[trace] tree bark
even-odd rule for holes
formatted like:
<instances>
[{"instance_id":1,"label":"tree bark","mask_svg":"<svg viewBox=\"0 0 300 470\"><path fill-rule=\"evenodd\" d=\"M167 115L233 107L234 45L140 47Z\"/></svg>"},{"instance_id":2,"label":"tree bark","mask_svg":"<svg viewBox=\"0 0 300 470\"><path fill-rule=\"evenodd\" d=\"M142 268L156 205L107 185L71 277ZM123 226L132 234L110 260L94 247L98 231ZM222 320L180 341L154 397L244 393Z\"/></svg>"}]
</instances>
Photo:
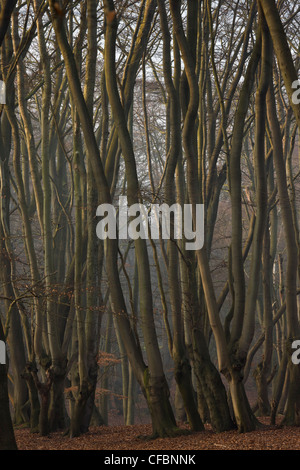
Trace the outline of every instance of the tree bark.
<instances>
[{"instance_id":1,"label":"tree bark","mask_svg":"<svg viewBox=\"0 0 300 470\"><path fill-rule=\"evenodd\" d=\"M17 450L17 447L15 439L9 406L8 390L7 379L7 364L0 364L0 420L1 424L0 429L0 450ZM5 341L5 339L1 319L0 322L0 341Z\"/></svg>"}]
</instances>

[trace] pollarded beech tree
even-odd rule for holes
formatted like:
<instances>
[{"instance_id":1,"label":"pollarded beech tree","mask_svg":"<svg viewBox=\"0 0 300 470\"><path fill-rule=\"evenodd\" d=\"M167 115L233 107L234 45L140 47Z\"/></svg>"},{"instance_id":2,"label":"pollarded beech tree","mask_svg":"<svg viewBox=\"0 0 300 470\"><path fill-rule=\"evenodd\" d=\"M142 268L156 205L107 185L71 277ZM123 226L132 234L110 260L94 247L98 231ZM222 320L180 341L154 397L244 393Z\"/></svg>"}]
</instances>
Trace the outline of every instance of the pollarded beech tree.
<instances>
[{"instance_id":1,"label":"pollarded beech tree","mask_svg":"<svg viewBox=\"0 0 300 470\"><path fill-rule=\"evenodd\" d=\"M299 369L291 362L291 343L300 336L297 306L299 280L298 163L294 150L298 147L299 105L292 100L292 82L297 79L297 57L290 46L298 33L298 19L292 12L297 0L277 4L273 0L245 2L158 0L114 0L73 2L36 0L18 3L9 28L9 18L17 2L0 2L1 75L8 91L6 104L0 111L0 146L1 154L0 281L1 338L9 344L10 396L13 422L45 435L62 428L72 437L88 431L90 423L109 423L109 390L122 396L117 408L123 411L124 422L133 424L137 383L150 412L154 437L175 436L181 431L176 420L188 420L191 430L202 430L208 422L216 433L237 427L240 432L252 431L260 425L256 415L270 415L274 423L277 412L284 412L287 424L299 424ZM186 238L176 239L175 214L170 213L170 239L113 239L99 240L96 235L98 204L116 204L119 196L127 196L128 206L142 202L150 211L152 203L204 205L205 233L204 247L194 251L186 250ZM0 365L0 422L0 447L15 447L7 394L7 367ZM246 392L253 370L257 387L257 401L251 406ZM111 358L110 368L101 358Z\"/></svg>"}]
</instances>

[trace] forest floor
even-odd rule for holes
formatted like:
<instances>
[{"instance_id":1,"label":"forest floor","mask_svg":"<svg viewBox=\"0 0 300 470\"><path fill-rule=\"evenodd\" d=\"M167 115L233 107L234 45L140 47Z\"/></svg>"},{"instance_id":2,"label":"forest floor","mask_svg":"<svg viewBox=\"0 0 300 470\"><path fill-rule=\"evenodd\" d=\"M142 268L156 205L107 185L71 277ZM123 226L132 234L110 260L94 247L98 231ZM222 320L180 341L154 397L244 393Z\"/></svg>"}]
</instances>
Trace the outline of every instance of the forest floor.
<instances>
[{"instance_id":1,"label":"forest floor","mask_svg":"<svg viewBox=\"0 0 300 470\"><path fill-rule=\"evenodd\" d=\"M288 427L280 425L281 418L279 417L277 426L270 426L268 418L260 419L263 425L262 429L240 435L236 430L215 434L207 425L205 431L177 437L151 440L142 439L141 436L151 436L151 424L140 424L129 426L119 425L95 427L91 427L89 432L80 437L71 439L59 432L51 434L47 437L41 437L36 434L31 434L28 429L17 429L15 433L19 450L173 450L280 450L300 450L300 427ZM181 425L182 428L187 429L187 425Z\"/></svg>"}]
</instances>

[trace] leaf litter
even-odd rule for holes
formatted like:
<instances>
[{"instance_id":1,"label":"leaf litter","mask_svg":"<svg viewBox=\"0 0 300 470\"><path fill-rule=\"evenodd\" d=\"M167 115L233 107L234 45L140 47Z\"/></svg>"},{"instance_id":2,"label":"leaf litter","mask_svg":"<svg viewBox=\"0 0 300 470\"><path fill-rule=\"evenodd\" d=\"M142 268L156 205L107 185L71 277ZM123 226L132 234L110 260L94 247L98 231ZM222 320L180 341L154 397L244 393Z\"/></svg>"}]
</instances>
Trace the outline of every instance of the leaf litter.
<instances>
[{"instance_id":1,"label":"leaf litter","mask_svg":"<svg viewBox=\"0 0 300 470\"><path fill-rule=\"evenodd\" d=\"M79 437L71 439L62 432L55 432L46 437L42 437L37 434L32 434L29 429L16 429L15 434L19 450L300 450L300 427L281 426L280 421L274 426L269 425L269 418L260 418L264 428L252 432L241 434L236 430L229 431L217 434L212 431L208 424L204 432L197 432L172 438L159 438L152 440L139 439L141 435L150 436L152 431L151 424L140 424L128 426L122 425L91 427L88 433L84 434ZM181 428L188 429L187 424L180 424Z\"/></svg>"}]
</instances>

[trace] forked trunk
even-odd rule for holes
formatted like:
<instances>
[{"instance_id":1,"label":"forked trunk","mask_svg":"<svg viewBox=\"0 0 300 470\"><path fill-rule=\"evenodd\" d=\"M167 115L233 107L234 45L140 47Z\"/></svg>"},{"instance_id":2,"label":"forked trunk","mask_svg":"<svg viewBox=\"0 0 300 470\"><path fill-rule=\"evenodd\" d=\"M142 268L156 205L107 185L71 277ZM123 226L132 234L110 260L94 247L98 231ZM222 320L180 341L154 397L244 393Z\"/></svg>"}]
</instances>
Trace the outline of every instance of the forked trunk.
<instances>
[{"instance_id":1,"label":"forked trunk","mask_svg":"<svg viewBox=\"0 0 300 470\"><path fill-rule=\"evenodd\" d=\"M173 437L179 434L180 431L176 424L175 418L169 400L169 389L164 377L150 377L148 369L146 369L144 373L144 377L145 393L152 421L152 428L153 432L151 438L164 437Z\"/></svg>"},{"instance_id":2,"label":"forked trunk","mask_svg":"<svg viewBox=\"0 0 300 470\"><path fill-rule=\"evenodd\" d=\"M268 395L268 385L267 378L263 370L262 369L262 364L258 364L258 365L254 373L254 377L255 377L258 395L258 412L255 414L258 416L269 416L270 414L270 409L271 409L269 400Z\"/></svg>"},{"instance_id":3,"label":"forked trunk","mask_svg":"<svg viewBox=\"0 0 300 470\"><path fill-rule=\"evenodd\" d=\"M211 361L208 348L206 342L203 332L198 328L194 328L192 337L193 345L194 368L196 377L199 384L198 389L200 389L207 407L209 414L209 420L215 432L224 432L233 429L234 425L231 416L227 400L227 394L219 373Z\"/></svg>"},{"instance_id":4,"label":"forked trunk","mask_svg":"<svg viewBox=\"0 0 300 470\"><path fill-rule=\"evenodd\" d=\"M83 381L80 387L79 394L76 400L71 418L70 433L71 438L80 436L83 433L87 432L86 426L84 426L83 421L84 416L87 403L90 396L92 392L91 385L87 381Z\"/></svg>"},{"instance_id":5,"label":"forked trunk","mask_svg":"<svg viewBox=\"0 0 300 470\"><path fill-rule=\"evenodd\" d=\"M240 433L249 432L254 431L259 425L258 421L254 415L250 407L248 400L240 374L236 373L233 376L229 384L232 405L237 426Z\"/></svg>"},{"instance_id":6,"label":"forked trunk","mask_svg":"<svg viewBox=\"0 0 300 470\"><path fill-rule=\"evenodd\" d=\"M231 418L230 411L228 404L226 391L219 374L212 363L209 361L201 364L197 364L195 368L195 373L197 377L197 381L199 381L201 385L201 389L203 396L209 415L209 421L212 427L215 432L224 432L234 428L234 424Z\"/></svg>"},{"instance_id":7,"label":"forked trunk","mask_svg":"<svg viewBox=\"0 0 300 470\"><path fill-rule=\"evenodd\" d=\"M176 382L180 391L184 403L185 409L189 423L193 431L203 431L204 427L197 408L195 402L192 383L191 380L191 368L189 364L188 360L183 360L179 361L175 361L175 376Z\"/></svg>"}]
</instances>

